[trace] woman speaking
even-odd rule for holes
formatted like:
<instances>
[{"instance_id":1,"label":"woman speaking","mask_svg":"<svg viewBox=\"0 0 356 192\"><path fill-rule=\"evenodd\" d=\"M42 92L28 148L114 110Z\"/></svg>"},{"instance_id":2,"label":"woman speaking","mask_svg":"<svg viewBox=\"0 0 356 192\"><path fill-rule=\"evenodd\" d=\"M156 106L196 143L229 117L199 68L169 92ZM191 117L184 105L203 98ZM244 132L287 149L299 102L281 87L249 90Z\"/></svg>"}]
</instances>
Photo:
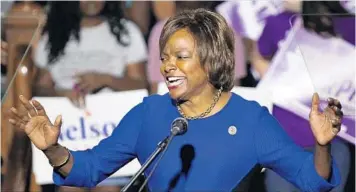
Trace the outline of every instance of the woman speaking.
<instances>
[{"instance_id":1,"label":"woman speaking","mask_svg":"<svg viewBox=\"0 0 356 192\"><path fill-rule=\"evenodd\" d=\"M23 129L36 147L44 152L54 170L53 177L55 184L68 186L93 187L115 172L135 157L143 164L155 149L158 142L169 135L172 121L178 117L188 119L189 127L187 133L174 138L152 175L148 183L149 191L228 191L235 190L244 191L245 181L249 174L259 166L270 168L304 191L328 191L340 183L340 174L330 154L330 142L337 134L341 125L342 114L340 101L329 99L329 104L323 112L318 110L319 98L317 94L313 94L310 116L310 126L317 142L314 153L306 152L291 140L277 121L266 109L255 102L246 100L230 91L233 87L234 75L234 44L233 33L223 18L218 14L202 9L182 12L169 19L165 25L160 38L161 70L170 94L149 96L128 112L111 135L93 148L85 151L71 151L57 143L62 120L59 115L52 125L42 105L37 101L19 97L27 111L26 115L19 113L15 108L11 109L12 114L11 123ZM149 166L145 172L146 176L152 170L153 166ZM188 154L189 164L184 160Z\"/></svg>"}]
</instances>

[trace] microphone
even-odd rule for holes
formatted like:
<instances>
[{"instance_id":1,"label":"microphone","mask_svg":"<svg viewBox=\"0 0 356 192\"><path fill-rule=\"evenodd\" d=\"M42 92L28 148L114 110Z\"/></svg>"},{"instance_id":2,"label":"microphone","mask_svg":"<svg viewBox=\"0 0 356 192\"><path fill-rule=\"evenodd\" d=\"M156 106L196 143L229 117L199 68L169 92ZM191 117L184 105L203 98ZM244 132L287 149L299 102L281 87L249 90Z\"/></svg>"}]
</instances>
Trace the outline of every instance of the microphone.
<instances>
[{"instance_id":1,"label":"microphone","mask_svg":"<svg viewBox=\"0 0 356 192\"><path fill-rule=\"evenodd\" d=\"M187 132L188 124L187 120L183 118L179 117L172 122L171 126L170 135L160 142L158 143L157 147L154 152L153 152L142 166L138 172L131 178L129 183L120 191L122 192L126 192L136 181L139 177L148 167L159 154L163 151L162 155L160 157L154 165L154 166L148 176L143 183L139 191L142 191L143 188L147 183L149 179L152 175L158 164L162 158L174 136L181 135L185 134Z\"/></svg>"},{"instance_id":2,"label":"microphone","mask_svg":"<svg viewBox=\"0 0 356 192\"><path fill-rule=\"evenodd\" d=\"M172 123L171 128L172 126L171 130L171 134L175 136L176 135L182 135L186 133L187 132L188 122L185 118L183 118L179 117L175 119Z\"/></svg>"}]
</instances>

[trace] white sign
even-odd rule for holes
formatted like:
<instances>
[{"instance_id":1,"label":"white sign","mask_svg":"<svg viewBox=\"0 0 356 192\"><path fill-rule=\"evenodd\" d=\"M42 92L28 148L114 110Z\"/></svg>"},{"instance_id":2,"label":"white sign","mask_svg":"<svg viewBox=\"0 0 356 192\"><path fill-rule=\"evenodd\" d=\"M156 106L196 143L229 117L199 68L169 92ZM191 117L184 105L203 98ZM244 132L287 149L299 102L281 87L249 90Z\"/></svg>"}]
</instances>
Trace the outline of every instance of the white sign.
<instances>
[{"instance_id":1,"label":"white sign","mask_svg":"<svg viewBox=\"0 0 356 192\"><path fill-rule=\"evenodd\" d=\"M99 143L99 141L109 136L120 121L128 111L143 100L148 94L146 90L135 90L135 91L103 93L86 96L86 112L73 106L67 98L41 97L33 98L40 102L44 107L50 119L53 123L57 115L61 114L63 122L61 130L61 134L59 140L60 144L72 150L84 150L92 147ZM52 168L49 164L47 159L44 154L33 145L33 170L38 184L49 184L53 183L52 176ZM137 172L141 166L136 158L111 176L111 177L120 176L130 176Z\"/></svg>"}]
</instances>

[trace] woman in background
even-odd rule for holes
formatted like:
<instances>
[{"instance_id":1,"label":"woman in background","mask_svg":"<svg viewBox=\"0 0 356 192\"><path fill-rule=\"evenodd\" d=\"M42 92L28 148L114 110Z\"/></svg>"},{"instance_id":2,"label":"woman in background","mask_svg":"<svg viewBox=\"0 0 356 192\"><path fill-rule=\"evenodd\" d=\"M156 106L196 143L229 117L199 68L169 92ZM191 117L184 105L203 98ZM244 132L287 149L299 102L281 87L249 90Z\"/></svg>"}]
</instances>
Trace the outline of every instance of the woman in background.
<instances>
[{"instance_id":1,"label":"woman in background","mask_svg":"<svg viewBox=\"0 0 356 192\"><path fill-rule=\"evenodd\" d=\"M118 2L93 1L72 1L68 2L51 2L49 10L46 24L43 31L43 36L38 45L36 51L34 58L36 65L42 69L42 75L39 76L36 95L55 96L64 96L69 98L74 104L78 104L83 95L100 92L129 90L146 88L145 67L145 63L147 56L147 50L143 36L137 26L132 22L123 18L123 12Z\"/></svg>"},{"instance_id":2,"label":"woman in background","mask_svg":"<svg viewBox=\"0 0 356 192\"><path fill-rule=\"evenodd\" d=\"M144 39L138 27L132 22L123 18L123 12L118 2L92 1L55 1L50 2L46 25L43 31L43 35L37 47L34 57L35 64L41 69L41 75L39 75L35 92L36 96L59 96L68 97L77 107L83 107L84 102L83 95L101 92L130 90L146 88L145 67L144 63L147 57L147 52ZM101 183L94 191L118 191L120 186L125 184L128 178L109 178ZM61 188L61 191L69 191L74 189L66 188ZM75 191L84 191L84 189L75 189Z\"/></svg>"}]
</instances>

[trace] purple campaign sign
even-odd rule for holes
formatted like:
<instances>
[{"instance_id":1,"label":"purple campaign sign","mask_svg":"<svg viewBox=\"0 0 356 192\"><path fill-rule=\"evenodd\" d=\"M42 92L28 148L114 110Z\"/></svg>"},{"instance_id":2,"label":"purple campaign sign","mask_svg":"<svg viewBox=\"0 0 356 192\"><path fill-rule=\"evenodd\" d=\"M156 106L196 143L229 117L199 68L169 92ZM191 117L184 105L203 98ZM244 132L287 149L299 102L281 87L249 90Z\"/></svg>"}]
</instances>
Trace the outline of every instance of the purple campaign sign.
<instances>
[{"instance_id":1,"label":"purple campaign sign","mask_svg":"<svg viewBox=\"0 0 356 192\"><path fill-rule=\"evenodd\" d=\"M255 40L259 40L258 39L264 26L265 21L269 16L277 14L283 11L283 1L279 0L270 1L252 0L246 1L226 1L222 3L216 8L217 12L224 16L227 21L233 28L236 33L244 37Z\"/></svg>"},{"instance_id":2,"label":"purple campaign sign","mask_svg":"<svg viewBox=\"0 0 356 192\"><path fill-rule=\"evenodd\" d=\"M355 46L342 39L338 38L324 39L303 29L301 20L297 20L291 31L271 62L271 67L259 84L256 88L272 93L274 105L273 110L273 114L278 120L284 128L288 135L298 144L305 147L313 145L315 142L308 121L308 117L310 110L311 99L314 92L318 92L322 103L320 108L325 108L325 101L327 97L332 97L340 100L343 106L344 116L342 128L338 137L355 144L355 58Z\"/></svg>"},{"instance_id":3,"label":"purple campaign sign","mask_svg":"<svg viewBox=\"0 0 356 192\"><path fill-rule=\"evenodd\" d=\"M292 139L297 145L304 147L309 147L315 145L315 140L308 121L307 119L300 116L287 109L274 104L273 109L273 115L279 122L286 132ZM339 133L339 138L340 138L354 144L355 132L355 121L349 118L344 118L343 123L346 127L350 127L346 131L346 133Z\"/></svg>"},{"instance_id":4,"label":"purple campaign sign","mask_svg":"<svg viewBox=\"0 0 356 192\"><path fill-rule=\"evenodd\" d=\"M314 146L315 142L308 120L284 108L274 104L273 109L273 116L278 120L281 125L285 130L287 134L291 137L294 142L300 146L305 147Z\"/></svg>"},{"instance_id":5,"label":"purple campaign sign","mask_svg":"<svg viewBox=\"0 0 356 192\"><path fill-rule=\"evenodd\" d=\"M355 0L340 0L340 2L341 6L342 6L350 13L355 13Z\"/></svg>"}]
</instances>

